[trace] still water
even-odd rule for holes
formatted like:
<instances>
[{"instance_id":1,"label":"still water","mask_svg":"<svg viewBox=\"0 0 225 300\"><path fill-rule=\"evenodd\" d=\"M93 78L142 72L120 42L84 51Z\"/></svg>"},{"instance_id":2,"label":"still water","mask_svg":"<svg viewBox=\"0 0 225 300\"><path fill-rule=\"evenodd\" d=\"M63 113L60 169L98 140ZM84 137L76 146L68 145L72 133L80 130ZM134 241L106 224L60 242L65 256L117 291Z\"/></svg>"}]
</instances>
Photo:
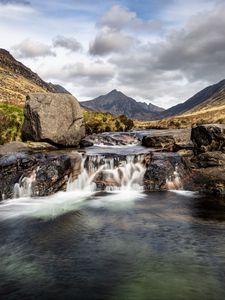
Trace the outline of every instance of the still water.
<instances>
[{"instance_id":1,"label":"still water","mask_svg":"<svg viewBox=\"0 0 225 300\"><path fill-rule=\"evenodd\" d=\"M105 193L87 191L59 193L52 197L31 199L27 198L8 200L0 204L0 300L41 299L124 300L128 299L151 300L163 299L168 300L184 299L191 300L225 300L225 202L215 198L204 197L185 191L154 193L146 194L140 191L123 190Z\"/></svg>"}]
</instances>

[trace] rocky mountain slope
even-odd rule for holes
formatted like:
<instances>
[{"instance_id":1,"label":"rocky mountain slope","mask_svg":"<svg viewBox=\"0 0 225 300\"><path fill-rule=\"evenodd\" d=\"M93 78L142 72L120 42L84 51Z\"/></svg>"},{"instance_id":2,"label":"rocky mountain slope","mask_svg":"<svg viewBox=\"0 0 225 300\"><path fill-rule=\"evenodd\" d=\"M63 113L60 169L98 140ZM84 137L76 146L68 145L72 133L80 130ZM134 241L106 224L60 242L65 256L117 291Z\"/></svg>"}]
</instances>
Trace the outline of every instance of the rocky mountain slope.
<instances>
[{"instance_id":1,"label":"rocky mountain slope","mask_svg":"<svg viewBox=\"0 0 225 300\"><path fill-rule=\"evenodd\" d=\"M86 108L100 112L109 112L117 116L123 114L130 118L135 119L142 120L146 120L159 118L159 116L164 109L154 105L145 103L138 102L132 98L127 96L121 92L116 90L112 90L112 91L105 95L100 96L92 100L81 102L81 105Z\"/></svg>"},{"instance_id":2,"label":"rocky mountain slope","mask_svg":"<svg viewBox=\"0 0 225 300\"><path fill-rule=\"evenodd\" d=\"M17 105L21 106L24 104L26 95L32 92L58 92L64 90L61 86L50 84L42 80L39 76L13 57L9 52L4 49L0 49L0 102L8 103Z\"/></svg>"},{"instance_id":3,"label":"rocky mountain slope","mask_svg":"<svg viewBox=\"0 0 225 300\"><path fill-rule=\"evenodd\" d=\"M183 103L181 103L166 110L160 114L160 118L172 117L173 116L198 112L201 110L205 110L210 109L224 105L225 105L225 80L223 80L213 85L207 87L202 90L193 96Z\"/></svg>"}]
</instances>

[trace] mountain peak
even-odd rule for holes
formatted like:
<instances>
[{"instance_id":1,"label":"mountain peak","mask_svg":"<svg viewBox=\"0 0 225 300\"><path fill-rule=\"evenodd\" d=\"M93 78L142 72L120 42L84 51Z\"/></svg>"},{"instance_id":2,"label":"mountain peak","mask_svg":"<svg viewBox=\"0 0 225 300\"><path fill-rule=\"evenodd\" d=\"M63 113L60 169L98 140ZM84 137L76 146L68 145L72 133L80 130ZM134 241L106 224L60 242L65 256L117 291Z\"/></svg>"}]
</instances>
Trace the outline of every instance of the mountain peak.
<instances>
[{"instance_id":1,"label":"mountain peak","mask_svg":"<svg viewBox=\"0 0 225 300\"><path fill-rule=\"evenodd\" d=\"M130 118L136 119L143 120L155 119L159 117L159 114L162 109L158 107L153 105L149 105L145 103L138 102L134 99L125 95L120 91L115 89L105 95L100 96L92 100L82 102L81 105L85 107L94 111L104 112L108 112L115 115L125 115Z\"/></svg>"},{"instance_id":2,"label":"mountain peak","mask_svg":"<svg viewBox=\"0 0 225 300\"><path fill-rule=\"evenodd\" d=\"M108 95L115 94L115 95L121 93L121 92L116 89L114 89L108 93Z\"/></svg>"}]
</instances>

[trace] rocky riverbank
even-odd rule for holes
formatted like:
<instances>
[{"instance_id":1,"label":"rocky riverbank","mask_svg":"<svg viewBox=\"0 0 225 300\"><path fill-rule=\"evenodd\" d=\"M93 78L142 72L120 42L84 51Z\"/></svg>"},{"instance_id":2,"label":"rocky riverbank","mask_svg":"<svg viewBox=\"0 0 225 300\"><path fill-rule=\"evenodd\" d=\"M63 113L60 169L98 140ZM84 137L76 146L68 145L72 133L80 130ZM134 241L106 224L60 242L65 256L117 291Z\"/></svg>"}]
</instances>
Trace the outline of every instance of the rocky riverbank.
<instances>
[{"instance_id":1,"label":"rocky riverbank","mask_svg":"<svg viewBox=\"0 0 225 300\"><path fill-rule=\"evenodd\" d=\"M190 140L186 139L186 144L177 143L173 135L145 136L142 141L144 145L155 149L151 153L151 161L147 168L144 179L146 191L158 191L165 190L169 188L181 188L208 194L225 194L225 130L224 126L218 125L203 125L194 127L190 132ZM165 151L169 151L166 155Z\"/></svg>"},{"instance_id":2,"label":"rocky riverbank","mask_svg":"<svg viewBox=\"0 0 225 300\"><path fill-rule=\"evenodd\" d=\"M126 177L133 178L132 172L140 171L141 164L145 169L143 176L143 186L145 191L149 192L164 191L170 189L182 189L205 193L225 195L225 139L224 128L214 125L195 126L184 135L181 130L179 139L179 131L166 131L163 135L161 131L148 132L147 137L145 133L137 132L117 134L111 133L89 136L84 141L89 142L88 148L83 148L82 152L87 156L85 166L91 176L92 168L96 173L93 180L97 185L97 189L106 189L108 185L117 186L121 181L126 182ZM46 143L11 143L0 147L0 194L2 198L11 198L19 195L19 188L32 181L32 196L46 196L66 188L69 178L76 179L81 172L82 155L75 150L58 148ZM104 164L109 164L109 172L104 170ZM116 178L113 168L118 168ZM121 174L124 172L131 172L131 174ZM129 167L125 167L126 162ZM99 149L103 150L100 154Z\"/></svg>"}]
</instances>

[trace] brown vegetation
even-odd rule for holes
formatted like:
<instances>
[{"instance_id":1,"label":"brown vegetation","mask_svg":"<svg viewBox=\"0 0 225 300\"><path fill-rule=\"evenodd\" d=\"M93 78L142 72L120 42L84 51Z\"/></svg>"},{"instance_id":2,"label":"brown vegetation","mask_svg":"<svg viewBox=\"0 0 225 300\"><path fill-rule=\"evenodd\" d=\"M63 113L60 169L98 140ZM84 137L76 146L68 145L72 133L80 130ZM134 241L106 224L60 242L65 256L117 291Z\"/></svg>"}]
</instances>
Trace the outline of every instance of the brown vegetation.
<instances>
[{"instance_id":1,"label":"brown vegetation","mask_svg":"<svg viewBox=\"0 0 225 300\"><path fill-rule=\"evenodd\" d=\"M154 129L180 128L189 128L196 124L200 125L203 124L212 124L214 123L225 124L225 105L220 105L222 106L211 107L211 105L208 109L208 107L204 108L204 107L198 111L195 111L191 113L186 113L182 115L155 121L145 121L141 122L139 121L135 121L135 126L139 128Z\"/></svg>"}]
</instances>

